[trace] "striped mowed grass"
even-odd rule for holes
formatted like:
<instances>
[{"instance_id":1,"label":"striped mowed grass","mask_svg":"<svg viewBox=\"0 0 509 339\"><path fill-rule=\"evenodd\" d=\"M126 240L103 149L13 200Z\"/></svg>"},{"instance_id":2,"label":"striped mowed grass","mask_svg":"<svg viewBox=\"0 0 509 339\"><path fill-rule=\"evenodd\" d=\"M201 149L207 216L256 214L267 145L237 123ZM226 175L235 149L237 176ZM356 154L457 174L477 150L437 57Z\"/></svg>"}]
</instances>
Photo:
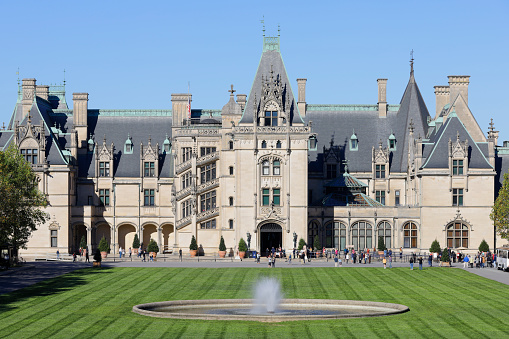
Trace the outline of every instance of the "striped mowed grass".
<instances>
[{"instance_id":1,"label":"striped mowed grass","mask_svg":"<svg viewBox=\"0 0 509 339\"><path fill-rule=\"evenodd\" d=\"M509 317L509 286L480 277L460 269L427 268L422 271L397 268L386 270L379 268L306 268L142 268L82 269L0 297L0 336L4 338L90 338L178 338L349 338L353 337L454 338L509 337L508 321ZM262 323L246 321L206 321L150 318L130 312L133 305L150 302L183 299L208 299L251 298L252 284L263 276L274 276L280 280L286 298L325 299L351 299L397 303L407 305L411 310L404 314L372 318L274 323Z\"/></svg>"}]
</instances>

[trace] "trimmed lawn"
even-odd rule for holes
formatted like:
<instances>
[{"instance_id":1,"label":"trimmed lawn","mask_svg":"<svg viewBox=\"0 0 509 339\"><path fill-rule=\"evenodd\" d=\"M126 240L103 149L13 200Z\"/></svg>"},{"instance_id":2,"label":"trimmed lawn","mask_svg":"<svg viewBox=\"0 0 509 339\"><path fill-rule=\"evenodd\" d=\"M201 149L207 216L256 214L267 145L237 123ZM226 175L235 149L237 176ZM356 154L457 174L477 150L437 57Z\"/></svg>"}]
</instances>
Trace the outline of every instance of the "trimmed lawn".
<instances>
[{"instance_id":1,"label":"trimmed lawn","mask_svg":"<svg viewBox=\"0 0 509 339\"><path fill-rule=\"evenodd\" d=\"M443 338L494 338L509 337L509 309L506 304L509 299L509 286L476 276L460 269L432 268L411 271L406 268L317 268L300 268L143 268L83 269L0 297L0 336L18 338L38 337L79 338L95 337L112 338L173 338L177 337L206 338L234 338L238 337L295 338L362 337ZM286 298L350 299L399 303L409 306L410 312L398 315L359 319L273 323L163 319L141 316L131 311L133 305L150 302L180 299L212 299L251 298L252 284L261 276L274 276L281 280Z\"/></svg>"}]
</instances>

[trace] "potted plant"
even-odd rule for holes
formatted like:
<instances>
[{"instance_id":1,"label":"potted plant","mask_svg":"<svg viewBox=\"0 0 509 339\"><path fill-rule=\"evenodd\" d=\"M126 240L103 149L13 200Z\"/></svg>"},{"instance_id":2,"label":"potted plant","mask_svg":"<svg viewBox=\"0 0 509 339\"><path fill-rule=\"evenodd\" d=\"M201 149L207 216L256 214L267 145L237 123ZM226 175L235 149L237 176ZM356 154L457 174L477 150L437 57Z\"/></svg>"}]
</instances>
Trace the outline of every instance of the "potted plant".
<instances>
[{"instance_id":1,"label":"potted plant","mask_svg":"<svg viewBox=\"0 0 509 339\"><path fill-rule=\"evenodd\" d=\"M439 242L435 239L432 243L430 249L429 247L430 254L434 257L432 258L437 258L441 250ZM436 252L436 256L434 255Z\"/></svg>"},{"instance_id":2,"label":"potted plant","mask_svg":"<svg viewBox=\"0 0 509 339\"><path fill-rule=\"evenodd\" d=\"M479 251L482 252L489 252L489 246L485 240L483 239L479 247Z\"/></svg>"},{"instance_id":3,"label":"potted plant","mask_svg":"<svg viewBox=\"0 0 509 339\"><path fill-rule=\"evenodd\" d=\"M190 250L191 257L195 257L197 254L198 247L195 236L193 234L189 248Z\"/></svg>"},{"instance_id":4,"label":"potted plant","mask_svg":"<svg viewBox=\"0 0 509 339\"><path fill-rule=\"evenodd\" d=\"M218 253L220 258L225 258L226 252L226 248L223 236L221 236L220 241L219 247L219 251Z\"/></svg>"},{"instance_id":5,"label":"potted plant","mask_svg":"<svg viewBox=\"0 0 509 339\"><path fill-rule=\"evenodd\" d=\"M446 248L442 251L441 262L441 266L447 267L451 267L450 262L449 252L447 248Z\"/></svg>"},{"instance_id":6,"label":"potted plant","mask_svg":"<svg viewBox=\"0 0 509 339\"><path fill-rule=\"evenodd\" d=\"M150 238L149 246L148 244L147 251L149 252L149 256L151 256L155 259L157 255L157 252L159 252L159 248L155 240L151 239Z\"/></svg>"},{"instance_id":7,"label":"potted plant","mask_svg":"<svg viewBox=\"0 0 509 339\"><path fill-rule=\"evenodd\" d=\"M140 241L138 235L139 234L135 234L133 241L132 246L133 249L135 254L137 254L140 246Z\"/></svg>"},{"instance_id":8,"label":"potted plant","mask_svg":"<svg viewBox=\"0 0 509 339\"><path fill-rule=\"evenodd\" d=\"M379 236L378 241L378 248L377 246L378 253L381 257L382 256L384 255L384 251L388 249L386 247L385 245L383 236Z\"/></svg>"},{"instance_id":9,"label":"potted plant","mask_svg":"<svg viewBox=\"0 0 509 339\"><path fill-rule=\"evenodd\" d=\"M87 247L87 242L85 236L82 236L80 243L80 247L82 250L82 252L84 256L86 255Z\"/></svg>"},{"instance_id":10,"label":"potted plant","mask_svg":"<svg viewBox=\"0 0 509 339\"><path fill-rule=\"evenodd\" d=\"M315 235L313 243L314 250L315 252L317 257L320 256L320 252L322 248L321 245L318 235Z\"/></svg>"},{"instance_id":11,"label":"potted plant","mask_svg":"<svg viewBox=\"0 0 509 339\"><path fill-rule=\"evenodd\" d=\"M108 253L109 250L110 252L110 248L108 243L104 236L103 236L99 243L99 244L98 248L101 254L102 258L106 258Z\"/></svg>"},{"instance_id":12,"label":"potted plant","mask_svg":"<svg viewBox=\"0 0 509 339\"><path fill-rule=\"evenodd\" d=\"M302 237L299 241L298 248L299 251L303 250L304 246L306 246L306 243L304 239Z\"/></svg>"},{"instance_id":13,"label":"potted plant","mask_svg":"<svg viewBox=\"0 0 509 339\"><path fill-rule=\"evenodd\" d=\"M239 242L239 256L242 260L245 256L245 252L247 251L247 245L243 238L241 238Z\"/></svg>"},{"instance_id":14,"label":"potted plant","mask_svg":"<svg viewBox=\"0 0 509 339\"><path fill-rule=\"evenodd\" d=\"M93 267L99 267L101 266L102 256L99 249L96 249L95 253L93 257L94 262L93 263Z\"/></svg>"}]
</instances>

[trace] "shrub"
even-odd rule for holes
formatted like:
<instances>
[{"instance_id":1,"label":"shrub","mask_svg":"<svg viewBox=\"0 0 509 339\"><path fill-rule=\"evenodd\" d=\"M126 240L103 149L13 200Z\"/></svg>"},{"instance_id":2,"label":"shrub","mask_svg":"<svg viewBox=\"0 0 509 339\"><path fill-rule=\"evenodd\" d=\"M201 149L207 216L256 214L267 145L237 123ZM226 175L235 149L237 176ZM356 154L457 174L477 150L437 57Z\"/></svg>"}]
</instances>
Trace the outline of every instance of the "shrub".
<instances>
[{"instance_id":1,"label":"shrub","mask_svg":"<svg viewBox=\"0 0 509 339\"><path fill-rule=\"evenodd\" d=\"M198 247L195 236L193 234L189 248L191 250L198 250Z\"/></svg>"},{"instance_id":2,"label":"shrub","mask_svg":"<svg viewBox=\"0 0 509 339\"><path fill-rule=\"evenodd\" d=\"M134 249L138 249L140 246L140 241L138 235L139 234L135 234L133 241L132 246Z\"/></svg>"},{"instance_id":3,"label":"shrub","mask_svg":"<svg viewBox=\"0 0 509 339\"><path fill-rule=\"evenodd\" d=\"M441 261L444 262L448 262L450 261L449 252L447 248L443 250L442 253Z\"/></svg>"},{"instance_id":4,"label":"shrub","mask_svg":"<svg viewBox=\"0 0 509 339\"><path fill-rule=\"evenodd\" d=\"M239 242L239 250L240 252L244 252L247 251L247 247L246 243L242 237Z\"/></svg>"},{"instance_id":5,"label":"shrub","mask_svg":"<svg viewBox=\"0 0 509 339\"><path fill-rule=\"evenodd\" d=\"M226 251L226 248L223 236L221 236L219 247L219 251Z\"/></svg>"},{"instance_id":6,"label":"shrub","mask_svg":"<svg viewBox=\"0 0 509 339\"><path fill-rule=\"evenodd\" d=\"M484 238L479 246L479 251L482 252L488 252L489 250L489 246L485 240L484 241Z\"/></svg>"},{"instance_id":7,"label":"shrub","mask_svg":"<svg viewBox=\"0 0 509 339\"><path fill-rule=\"evenodd\" d=\"M85 249L87 248L87 242L85 236L82 236L80 243L80 248Z\"/></svg>"},{"instance_id":8,"label":"shrub","mask_svg":"<svg viewBox=\"0 0 509 339\"><path fill-rule=\"evenodd\" d=\"M384 242L383 236L379 236L378 241L378 251L383 251L387 249Z\"/></svg>"},{"instance_id":9,"label":"shrub","mask_svg":"<svg viewBox=\"0 0 509 339\"><path fill-rule=\"evenodd\" d=\"M150 252L159 252L159 248L155 240L151 239L150 238L149 246L148 244L147 251Z\"/></svg>"},{"instance_id":10,"label":"shrub","mask_svg":"<svg viewBox=\"0 0 509 339\"><path fill-rule=\"evenodd\" d=\"M432 243L430 248L429 251L433 253L440 253L441 250L439 242L435 239Z\"/></svg>"},{"instance_id":11,"label":"shrub","mask_svg":"<svg viewBox=\"0 0 509 339\"><path fill-rule=\"evenodd\" d=\"M306 247L306 243L302 237L299 241L298 248L299 251L303 249L304 247L305 245Z\"/></svg>"},{"instance_id":12,"label":"shrub","mask_svg":"<svg viewBox=\"0 0 509 339\"><path fill-rule=\"evenodd\" d=\"M321 245L318 235L315 235L313 243L314 250L317 251L321 250Z\"/></svg>"},{"instance_id":13,"label":"shrub","mask_svg":"<svg viewBox=\"0 0 509 339\"><path fill-rule=\"evenodd\" d=\"M109 252L110 250L109 244L108 243L104 236L103 236L99 243L98 250L99 248L100 252Z\"/></svg>"},{"instance_id":14,"label":"shrub","mask_svg":"<svg viewBox=\"0 0 509 339\"><path fill-rule=\"evenodd\" d=\"M99 249L96 249L95 253L93 257L94 261L99 262L103 261L102 260L102 257Z\"/></svg>"}]
</instances>

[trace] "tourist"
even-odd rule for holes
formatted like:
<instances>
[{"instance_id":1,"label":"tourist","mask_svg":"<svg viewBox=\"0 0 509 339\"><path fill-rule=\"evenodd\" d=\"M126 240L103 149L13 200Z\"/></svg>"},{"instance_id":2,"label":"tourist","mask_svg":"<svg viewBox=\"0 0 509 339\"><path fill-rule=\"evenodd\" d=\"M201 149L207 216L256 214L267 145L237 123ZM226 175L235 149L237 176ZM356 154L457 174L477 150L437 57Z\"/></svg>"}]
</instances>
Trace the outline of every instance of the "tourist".
<instances>
[{"instance_id":1,"label":"tourist","mask_svg":"<svg viewBox=\"0 0 509 339\"><path fill-rule=\"evenodd\" d=\"M428 266L431 267L432 267L432 260L433 258L431 252L428 257Z\"/></svg>"},{"instance_id":2,"label":"tourist","mask_svg":"<svg viewBox=\"0 0 509 339\"><path fill-rule=\"evenodd\" d=\"M274 254L272 261L272 268L276 267L275 266L276 261L276 257Z\"/></svg>"},{"instance_id":3,"label":"tourist","mask_svg":"<svg viewBox=\"0 0 509 339\"><path fill-rule=\"evenodd\" d=\"M337 255L335 255L334 258L335 267L338 267L338 263L339 264Z\"/></svg>"},{"instance_id":4,"label":"tourist","mask_svg":"<svg viewBox=\"0 0 509 339\"><path fill-rule=\"evenodd\" d=\"M292 254L290 254L288 258L288 263L290 266L292 258Z\"/></svg>"},{"instance_id":5,"label":"tourist","mask_svg":"<svg viewBox=\"0 0 509 339\"><path fill-rule=\"evenodd\" d=\"M349 258L349 254L347 250L345 250L346 254L345 255L346 264L348 264Z\"/></svg>"},{"instance_id":6,"label":"tourist","mask_svg":"<svg viewBox=\"0 0 509 339\"><path fill-rule=\"evenodd\" d=\"M423 259L421 255L418 260L419 264L419 270L422 270L423 264Z\"/></svg>"},{"instance_id":7,"label":"tourist","mask_svg":"<svg viewBox=\"0 0 509 339\"><path fill-rule=\"evenodd\" d=\"M410 259L409 263L410 261L410 266L411 270L413 270L413 266L414 262L413 255L412 257L411 255Z\"/></svg>"},{"instance_id":8,"label":"tourist","mask_svg":"<svg viewBox=\"0 0 509 339\"><path fill-rule=\"evenodd\" d=\"M392 255L389 255L388 260L389 264L389 268L392 268Z\"/></svg>"},{"instance_id":9,"label":"tourist","mask_svg":"<svg viewBox=\"0 0 509 339\"><path fill-rule=\"evenodd\" d=\"M468 255L466 255L463 260L463 268L467 268L468 266L469 260L470 260Z\"/></svg>"},{"instance_id":10,"label":"tourist","mask_svg":"<svg viewBox=\"0 0 509 339\"><path fill-rule=\"evenodd\" d=\"M142 261L145 262L146 262L146 253L143 249L141 252L142 257L143 257Z\"/></svg>"},{"instance_id":11,"label":"tourist","mask_svg":"<svg viewBox=\"0 0 509 339\"><path fill-rule=\"evenodd\" d=\"M400 260L402 260L403 251L401 246L400 248L400 253L399 251Z\"/></svg>"},{"instance_id":12,"label":"tourist","mask_svg":"<svg viewBox=\"0 0 509 339\"><path fill-rule=\"evenodd\" d=\"M73 251L73 262L77 261L76 260L76 251Z\"/></svg>"},{"instance_id":13,"label":"tourist","mask_svg":"<svg viewBox=\"0 0 509 339\"><path fill-rule=\"evenodd\" d=\"M386 269L386 265L387 261L386 257L383 257L383 265L384 269Z\"/></svg>"},{"instance_id":14,"label":"tourist","mask_svg":"<svg viewBox=\"0 0 509 339\"><path fill-rule=\"evenodd\" d=\"M269 268L272 267L272 256L269 256L268 259L268 266Z\"/></svg>"},{"instance_id":15,"label":"tourist","mask_svg":"<svg viewBox=\"0 0 509 339\"><path fill-rule=\"evenodd\" d=\"M370 265L371 263L371 258L372 254L368 253L368 261Z\"/></svg>"},{"instance_id":16,"label":"tourist","mask_svg":"<svg viewBox=\"0 0 509 339\"><path fill-rule=\"evenodd\" d=\"M132 256L132 250L130 246L129 248L129 256L130 260Z\"/></svg>"},{"instance_id":17,"label":"tourist","mask_svg":"<svg viewBox=\"0 0 509 339\"><path fill-rule=\"evenodd\" d=\"M120 246L119 251L119 258L122 258L122 249Z\"/></svg>"},{"instance_id":18,"label":"tourist","mask_svg":"<svg viewBox=\"0 0 509 339\"><path fill-rule=\"evenodd\" d=\"M56 252L57 258L58 261L60 258L60 254L58 248Z\"/></svg>"},{"instance_id":19,"label":"tourist","mask_svg":"<svg viewBox=\"0 0 509 339\"><path fill-rule=\"evenodd\" d=\"M89 259L89 251L87 250L85 254L86 259L85 262L90 262Z\"/></svg>"},{"instance_id":20,"label":"tourist","mask_svg":"<svg viewBox=\"0 0 509 339\"><path fill-rule=\"evenodd\" d=\"M342 262L341 258L338 257L339 267L342 267Z\"/></svg>"},{"instance_id":21,"label":"tourist","mask_svg":"<svg viewBox=\"0 0 509 339\"><path fill-rule=\"evenodd\" d=\"M256 256L257 264L260 264L260 253L257 253Z\"/></svg>"},{"instance_id":22,"label":"tourist","mask_svg":"<svg viewBox=\"0 0 509 339\"><path fill-rule=\"evenodd\" d=\"M179 252L179 260L182 261L182 250L180 247Z\"/></svg>"}]
</instances>

